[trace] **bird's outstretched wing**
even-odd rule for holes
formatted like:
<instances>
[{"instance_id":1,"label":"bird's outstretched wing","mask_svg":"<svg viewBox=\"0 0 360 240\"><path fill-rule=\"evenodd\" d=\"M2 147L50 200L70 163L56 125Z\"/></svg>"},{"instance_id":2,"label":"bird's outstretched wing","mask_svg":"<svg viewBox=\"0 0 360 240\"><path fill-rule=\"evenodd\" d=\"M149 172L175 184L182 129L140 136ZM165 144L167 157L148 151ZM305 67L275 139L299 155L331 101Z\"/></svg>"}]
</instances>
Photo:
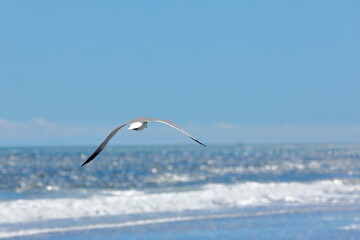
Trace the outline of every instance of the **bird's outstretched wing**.
<instances>
[{"instance_id":1,"label":"bird's outstretched wing","mask_svg":"<svg viewBox=\"0 0 360 240\"><path fill-rule=\"evenodd\" d=\"M183 129L172 122L168 121L168 120L152 118L149 118L148 121L159 122L166 124L178 130L189 137L196 142L206 147L206 145L202 143L198 140L196 139L188 133Z\"/></svg>"},{"instance_id":2,"label":"bird's outstretched wing","mask_svg":"<svg viewBox=\"0 0 360 240\"><path fill-rule=\"evenodd\" d=\"M107 144L116 133L123 127L130 123L131 122L124 123L126 124L121 125L113 130L99 146L95 151L81 166L82 167L91 161L104 149Z\"/></svg>"}]
</instances>

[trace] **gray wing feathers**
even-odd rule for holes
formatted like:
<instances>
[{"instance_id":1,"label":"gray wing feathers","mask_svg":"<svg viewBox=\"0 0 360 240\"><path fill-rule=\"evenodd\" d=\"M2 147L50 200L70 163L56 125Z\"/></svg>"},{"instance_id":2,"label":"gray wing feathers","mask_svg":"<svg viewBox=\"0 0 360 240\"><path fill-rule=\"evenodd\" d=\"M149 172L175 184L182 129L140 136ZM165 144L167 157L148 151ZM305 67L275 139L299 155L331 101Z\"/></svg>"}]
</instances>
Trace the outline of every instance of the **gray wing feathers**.
<instances>
[{"instance_id":1,"label":"gray wing feathers","mask_svg":"<svg viewBox=\"0 0 360 240\"><path fill-rule=\"evenodd\" d=\"M196 139L188 133L183 129L172 122L162 119L148 119L148 121L152 121L159 122L166 124L178 130L189 137L196 142L206 147L207 146Z\"/></svg>"},{"instance_id":2,"label":"gray wing feathers","mask_svg":"<svg viewBox=\"0 0 360 240\"><path fill-rule=\"evenodd\" d=\"M126 123L114 129L106 138L95 151L81 166L82 167L94 159L105 147L114 135L123 127L129 123Z\"/></svg>"}]
</instances>

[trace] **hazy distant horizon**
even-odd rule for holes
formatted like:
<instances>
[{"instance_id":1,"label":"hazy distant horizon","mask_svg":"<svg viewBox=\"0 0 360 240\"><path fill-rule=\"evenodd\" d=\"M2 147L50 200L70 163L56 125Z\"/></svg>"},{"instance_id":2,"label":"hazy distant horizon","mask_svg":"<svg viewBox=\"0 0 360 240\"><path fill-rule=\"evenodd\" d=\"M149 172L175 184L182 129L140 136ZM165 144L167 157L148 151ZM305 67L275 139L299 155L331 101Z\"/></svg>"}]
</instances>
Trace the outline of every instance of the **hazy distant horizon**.
<instances>
[{"instance_id":1,"label":"hazy distant horizon","mask_svg":"<svg viewBox=\"0 0 360 240\"><path fill-rule=\"evenodd\" d=\"M326 126L316 125L251 125L236 125L223 122L205 125L193 124L182 125L182 127L208 145L227 144L233 145L240 144L337 144L341 144L345 143L354 144L360 143L360 125L345 125L341 126L331 125ZM116 125L107 127L102 126L68 125L61 125L49 122L43 119L36 119L25 122L11 122L0 118L0 146L55 146L59 145L70 146L91 146L100 144ZM138 132L129 130L126 128L121 129L117 135L111 140L110 145L187 145L191 145L194 143L188 137L184 136L168 126L156 123L149 123L149 127L142 131Z\"/></svg>"}]
</instances>

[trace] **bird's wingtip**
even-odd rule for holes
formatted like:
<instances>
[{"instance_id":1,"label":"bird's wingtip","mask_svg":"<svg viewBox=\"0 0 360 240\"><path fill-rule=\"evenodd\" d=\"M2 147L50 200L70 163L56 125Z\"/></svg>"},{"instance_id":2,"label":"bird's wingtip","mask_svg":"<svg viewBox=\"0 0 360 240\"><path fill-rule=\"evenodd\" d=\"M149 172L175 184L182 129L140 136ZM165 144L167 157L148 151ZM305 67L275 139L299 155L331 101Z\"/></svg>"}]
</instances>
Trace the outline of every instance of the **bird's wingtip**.
<instances>
[{"instance_id":1,"label":"bird's wingtip","mask_svg":"<svg viewBox=\"0 0 360 240\"><path fill-rule=\"evenodd\" d=\"M208 146L199 141L193 138L191 138L201 145L205 147L206 147Z\"/></svg>"},{"instance_id":2,"label":"bird's wingtip","mask_svg":"<svg viewBox=\"0 0 360 240\"><path fill-rule=\"evenodd\" d=\"M90 161L86 161L80 166L82 167L88 163Z\"/></svg>"}]
</instances>

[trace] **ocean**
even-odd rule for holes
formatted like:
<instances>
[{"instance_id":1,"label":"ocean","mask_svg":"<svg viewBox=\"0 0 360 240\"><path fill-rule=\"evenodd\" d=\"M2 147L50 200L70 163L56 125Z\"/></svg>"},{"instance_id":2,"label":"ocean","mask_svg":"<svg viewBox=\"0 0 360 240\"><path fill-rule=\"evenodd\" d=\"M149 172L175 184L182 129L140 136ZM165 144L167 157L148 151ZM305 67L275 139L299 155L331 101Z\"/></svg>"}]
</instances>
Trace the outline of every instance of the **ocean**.
<instances>
[{"instance_id":1,"label":"ocean","mask_svg":"<svg viewBox=\"0 0 360 240\"><path fill-rule=\"evenodd\" d=\"M0 239L272 239L360 239L360 145L284 145L263 145L209 146L205 148L197 146L109 146L93 161L83 167L79 167L97 147L14 147L0 148Z\"/></svg>"}]
</instances>

